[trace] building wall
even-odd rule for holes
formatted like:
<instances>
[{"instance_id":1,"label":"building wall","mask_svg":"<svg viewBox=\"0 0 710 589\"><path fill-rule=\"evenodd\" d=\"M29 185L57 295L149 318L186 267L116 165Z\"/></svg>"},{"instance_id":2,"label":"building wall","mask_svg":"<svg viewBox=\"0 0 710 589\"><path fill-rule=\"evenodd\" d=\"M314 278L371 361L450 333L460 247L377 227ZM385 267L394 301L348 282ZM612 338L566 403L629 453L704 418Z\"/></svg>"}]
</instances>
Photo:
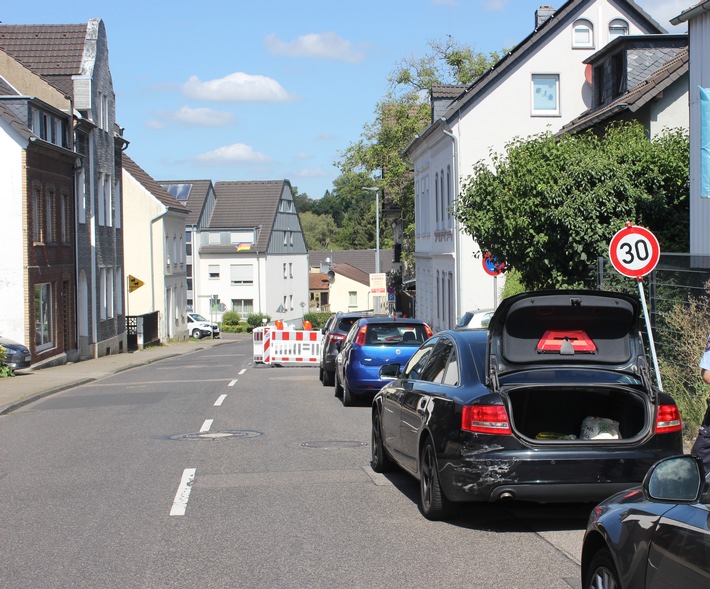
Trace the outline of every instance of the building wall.
<instances>
[{"instance_id":1,"label":"building wall","mask_svg":"<svg viewBox=\"0 0 710 589\"><path fill-rule=\"evenodd\" d=\"M700 124L700 94L698 88L710 88L710 24L710 12L706 11L689 21L690 75L689 93L690 99L690 242L690 254L708 256L710 251L710 198L702 198L700 193L701 175Z\"/></svg>"},{"instance_id":2,"label":"building wall","mask_svg":"<svg viewBox=\"0 0 710 589\"><path fill-rule=\"evenodd\" d=\"M0 218L0 233L3 237L4 243L3 253L0 257L0 334L27 345L29 336L25 328L26 317L24 284L25 250L24 228L26 224L25 215L25 176L22 172L25 160L24 151L15 132L0 117L0 159L3 171L0 177L0 207L2 211Z\"/></svg>"},{"instance_id":3,"label":"building wall","mask_svg":"<svg viewBox=\"0 0 710 589\"><path fill-rule=\"evenodd\" d=\"M262 292L264 293L265 313L273 319L278 319L299 324L304 314L308 313L309 297L309 285L308 278L309 270L307 253L288 255L269 255L265 261L265 271L262 275ZM285 313L276 313L280 305L285 307ZM305 304L302 308L301 303Z\"/></svg>"},{"instance_id":4,"label":"building wall","mask_svg":"<svg viewBox=\"0 0 710 589\"><path fill-rule=\"evenodd\" d=\"M373 309L373 299L371 295L369 286L356 281L342 275L336 273L333 281L330 287L330 308L331 312L349 312ZM349 292L356 292L356 304L351 304Z\"/></svg>"}]
</instances>

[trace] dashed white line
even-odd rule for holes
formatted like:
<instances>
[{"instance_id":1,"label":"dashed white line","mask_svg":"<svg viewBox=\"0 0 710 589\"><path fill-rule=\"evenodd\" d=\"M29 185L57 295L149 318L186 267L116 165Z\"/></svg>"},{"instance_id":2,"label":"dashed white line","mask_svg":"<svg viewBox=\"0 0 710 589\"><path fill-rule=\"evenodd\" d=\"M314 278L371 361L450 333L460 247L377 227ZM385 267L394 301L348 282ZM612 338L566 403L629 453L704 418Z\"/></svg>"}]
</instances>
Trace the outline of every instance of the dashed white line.
<instances>
[{"instance_id":1,"label":"dashed white line","mask_svg":"<svg viewBox=\"0 0 710 589\"><path fill-rule=\"evenodd\" d=\"M214 420L212 419L206 419L203 424L199 431L201 432L199 433L209 432Z\"/></svg>"},{"instance_id":2,"label":"dashed white line","mask_svg":"<svg viewBox=\"0 0 710 589\"><path fill-rule=\"evenodd\" d=\"M183 471L183 473L180 484L176 493L170 513L171 516L185 515L186 509L190 494L193 485L196 472L196 468L188 468Z\"/></svg>"},{"instance_id":3,"label":"dashed white line","mask_svg":"<svg viewBox=\"0 0 710 589\"><path fill-rule=\"evenodd\" d=\"M227 396L226 394L221 394L223 395L220 395L214 404L214 406L221 406Z\"/></svg>"},{"instance_id":4,"label":"dashed white line","mask_svg":"<svg viewBox=\"0 0 710 589\"><path fill-rule=\"evenodd\" d=\"M228 385L228 387L233 387L238 381L238 379L233 379Z\"/></svg>"},{"instance_id":5,"label":"dashed white line","mask_svg":"<svg viewBox=\"0 0 710 589\"><path fill-rule=\"evenodd\" d=\"M244 368L237 374L239 375L243 375L246 371L248 369Z\"/></svg>"}]
</instances>

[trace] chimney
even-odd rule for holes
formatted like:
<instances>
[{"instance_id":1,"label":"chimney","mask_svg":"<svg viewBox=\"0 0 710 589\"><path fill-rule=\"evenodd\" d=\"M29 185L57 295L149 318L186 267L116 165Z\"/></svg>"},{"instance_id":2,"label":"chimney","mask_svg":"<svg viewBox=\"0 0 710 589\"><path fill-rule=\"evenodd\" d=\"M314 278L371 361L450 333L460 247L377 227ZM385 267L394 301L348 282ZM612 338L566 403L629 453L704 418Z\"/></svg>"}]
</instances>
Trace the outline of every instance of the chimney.
<instances>
[{"instance_id":1,"label":"chimney","mask_svg":"<svg viewBox=\"0 0 710 589\"><path fill-rule=\"evenodd\" d=\"M553 16L555 12L554 8L548 5L544 5L535 11L535 31L546 22L549 18Z\"/></svg>"}]
</instances>

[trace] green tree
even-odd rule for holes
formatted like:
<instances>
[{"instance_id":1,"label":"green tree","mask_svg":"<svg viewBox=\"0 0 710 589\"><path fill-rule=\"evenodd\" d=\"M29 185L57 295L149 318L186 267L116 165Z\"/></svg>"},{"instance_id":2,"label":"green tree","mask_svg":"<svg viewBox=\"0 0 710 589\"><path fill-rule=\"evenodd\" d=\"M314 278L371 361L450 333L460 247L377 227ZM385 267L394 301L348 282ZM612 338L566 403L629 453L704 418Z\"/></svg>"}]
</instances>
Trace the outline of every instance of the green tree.
<instances>
[{"instance_id":1,"label":"green tree","mask_svg":"<svg viewBox=\"0 0 710 589\"><path fill-rule=\"evenodd\" d=\"M480 247L518 271L522 282L528 288L590 286L589 279L595 258L606 254L611 236L628 221L650 228L659 239L662 251L688 251L689 145L687 131L669 130L652 140L648 139L642 126L637 123L612 124L602 137L589 133L556 137L547 132L527 139L516 138L507 145L505 154L491 154L491 163L480 161L474 165L458 203L457 218Z\"/></svg>"},{"instance_id":2,"label":"green tree","mask_svg":"<svg viewBox=\"0 0 710 589\"><path fill-rule=\"evenodd\" d=\"M332 217L328 215L322 215L316 214L310 211L299 213L299 216L307 247L310 250L323 250L329 248L332 240L335 223Z\"/></svg>"}]
</instances>

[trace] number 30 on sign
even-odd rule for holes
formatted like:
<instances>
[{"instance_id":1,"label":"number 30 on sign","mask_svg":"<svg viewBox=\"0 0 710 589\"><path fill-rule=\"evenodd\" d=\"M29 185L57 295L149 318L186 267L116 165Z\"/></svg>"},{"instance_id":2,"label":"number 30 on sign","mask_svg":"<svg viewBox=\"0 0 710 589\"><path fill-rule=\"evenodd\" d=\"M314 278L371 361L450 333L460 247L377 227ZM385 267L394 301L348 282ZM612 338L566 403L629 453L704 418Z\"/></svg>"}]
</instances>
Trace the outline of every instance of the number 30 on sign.
<instances>
[{"instance_id":1,"label":"number 30 on sign","mask_svg":"<svg viewBox=\"0 0 710 589\"><path fill-rule=\"evenodd\" d=\"M639 226L634 226L628 221L626 227L615 234L612 239L609 246L609 257L615 269L621 274L628 277L640 278L651 272L657 265L660 255L660 247L657 239L651 231Z\"/></svg>"}]
</instances>

